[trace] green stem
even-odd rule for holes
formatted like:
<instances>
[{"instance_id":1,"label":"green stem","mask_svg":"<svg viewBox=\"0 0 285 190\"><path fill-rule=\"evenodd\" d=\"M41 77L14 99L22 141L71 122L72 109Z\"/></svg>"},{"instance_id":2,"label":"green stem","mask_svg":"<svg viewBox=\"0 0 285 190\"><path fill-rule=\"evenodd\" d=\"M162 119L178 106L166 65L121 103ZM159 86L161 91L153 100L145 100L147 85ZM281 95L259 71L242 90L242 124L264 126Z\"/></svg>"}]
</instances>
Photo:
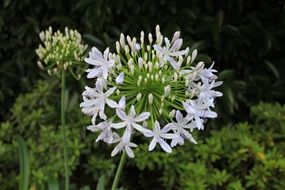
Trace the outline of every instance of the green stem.
<instances>
[{"instance_id":1,"label":"green stem","mask_svg":"<svg viewBox=\"0 0 285 190\"><path fill-rule=\"evenodd\" d=\"M61 82L61 120L62 130L63 144L64 158L64 162L65 180L65 190L69 190L69 177L68 173L69 173L68 169L68 165L67 148L66 126L65 124L66 120L65 122L65 71L66 70L62 69Z\"/></svg>"},{"instance_id":2,"label":"green stem","mask_svg":"<svg viewBox=\"0 0 285 190\"><path fill-rule=\"evenodd\" d=\"M124 164L126 159L126 155L125 151L123 151L119 164L119 165L116 172L115 178L113 182L111 190L116 190L117 188L118 183L121 175Z\"/></svg>"}]
</instances>

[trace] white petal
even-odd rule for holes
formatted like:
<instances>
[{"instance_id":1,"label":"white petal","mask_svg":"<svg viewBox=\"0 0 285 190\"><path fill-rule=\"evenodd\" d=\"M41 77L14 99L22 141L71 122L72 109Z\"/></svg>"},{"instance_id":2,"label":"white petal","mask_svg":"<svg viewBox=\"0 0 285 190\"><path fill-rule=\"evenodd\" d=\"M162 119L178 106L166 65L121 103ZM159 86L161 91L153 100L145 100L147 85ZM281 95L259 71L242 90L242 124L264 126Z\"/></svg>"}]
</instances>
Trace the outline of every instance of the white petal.
<instances>
[{"instance_id":1,"label":"white petal","mask_svg":"<svg viewBox=\"0 0 285 190\"><path fill-rule=\"evenodd\" d=\"M127 154L130 158L134 158L134 154L130 147L126 145L125 148L125 150Z\"/></svg>"},{"instance_id":2,"label":"white petal","mask_svg":"<svg viewBox=\"0 0 285 190\"><path fill-rule=\"evenodd\" d=\"M116 89L116 87L114 87L110 88L110 89L105 92L107 93L105 93L108 98L111 94L113 94Z\"/></svg>"},{"instance_id":3,"label":"white petal","mask_svg":"<svg viewBox=\"0 0 285 190\"><path fill-rule=\"evenodd\" d=\"M143 136L149 137L153 137L154 135L153 131L149 130L150 129L145 129L143 133L145 135Z\"/></svg>"},{"instance_id":4,"label":"white petal","mask_svg":"<svg viewBox=\"0 0 285 190\"><path fill-rule=\"evenodd\" d=\"M117 109L116 108L116 113L119 118L124 121L128 119L127 118L126 114L123 110Z\"/></svg>"},{"instance_id":5,"label":"white petal","mask_svg":"<svg viewBox=\"0 0 285 190\"><path fill-rule=\"evenodd\" d=\"M135 107L132 105L130 109L129 114L128 114L130 118L134 118L136 114Z\"/></svg>"},{"instance_id":6,"label":"white petal","mask_svg":"<svg viewBox=\"0 0 285 190\"><path fill-rule=\"evenodd\" d=\"M106 114L102 111L99 111L99 116L101 119L106 120L107 118Z\"/></svg>"},{"instance_id":7,"label":"white petal","mask_svg":"<svg viewBox=\"0 0 285 190\"><path fill-rule=\"evenodd\" d=\"M168 123L168 124L164 126L161 130L162 133L166 133L171 130L175 129L177 127L173 124L175 123Z\"/></svg>"},{"instance_id":8,"label":"white petal","mask_svg":"<svg viewBox=\"0 0 285 190\"><path fill-rule=\"evenodd\" d=\"M150 114L149 112L144 112L142 113L136 117L134 119L135 122L141 122L147 120L149 118Z\"/></svg>"},{"instance_id":9,"label":"white petal","mask_svg":"<svg viewBox=\"0 0 285 190\"><path fill-rule=\"evenodd\" d=\"M161 147L165 152L170 153L172 152L172 150L170 146L163 140L159 141L159 143Z\"/></svg>"},{"instance_id":10,"label":"white petal","mask_svg":"<svg viewBox=\"0 0 285 190\"><path fill-rule=\"evenodd\" d=\"M115 79L117 84L123 84L124 80L124 73L122 72L115 78L117 79Z\"/></svg>"},{"instance_id":11,"label":"white petal","mask_svg":"<svg viewBox=\"0 0 285 190\"><path fill-rule=\"evenodd\" d=\"M94 78L99 76L100 74L101 76L102 71L101 70L96 68L97 69L89 69L85 70L88 72L87 78Z\"/></svg>"},{"instance_id":12,"label":"white petal","mask_svg":"<svg viewBox=\"0 0 285 190\"><path fill-rule=\"evenodd\" d=\"M140 125L133 122L131 125L137 130L141 132L142 133L144 133L145 129L145 128Z\"/></svg>"},{"instance_id":13,"label":"white petal","mask_svg":"<svg viewBox=\"0 0 285 190\"><path fill-rule=\"evenodd\" d=\"M163 138L168 139L173 139L178 137L178 135L177 134L166 133L159 135Z\"/></svg>"},{"instance_id":14,"label":"white petal","mask_svg":"<svg viewBox=\"0 0 285 190\"><path fill-rule=\"evenodd\" d=\"M121 149L120 142L114 149L111 154L112 158L113 157L118 154L119 150L120 152L122 148Z\"/></svg>"},{"instance_id":15,"label":"white petal","mask_svg":"<svg viewBox=\"0 0 285 190\"><path fill-rule=\"evenodd\" d=\"M124 127L128 124L125 122L121 122L119 123L114 123L110 124L111 129L112 128L119 129Z\"/></svg>"},{"instance_id":16,"label":"white petal","mask_svg":"<svg viewBox=\"0 0 285 190\"><path fill-rule=\"evenodd\" d=\"M120 109L124 109L123 110L125 109L126 101L125 96L122 96L118 104Z\"/></svg>"},{"instance_id":17,"label":"white petal","mask_svg":"<svg viewBox=\"0 0 285 190\"><path fill-rule=\"evenodd\" d=\"M159 45L153 45L154 50L160 53L163 53L163 50L161 46Z\"/></svg>"},{"instance_id":18,"label":"white petal","mask_svg":"<svg viewBox=\"0 0 285 190\"><path fill-rule=\"evenodd\" d=\"M112 108L116 108L120 106L113 100L107 98L106 101L107 105Z\"/></svg>"},{"instance_id":19,"label":"white petal","mask_svg":"<svg viewBox=\"0 0 285 190\"><path fill-rule=\"evenodd\" d=\"M182 123L183 119L183 116L179 110L177 110L176 113L176 120L178 123Z\"/></svg>"},{"instance_id":20,"label":"white petal","mask_svg":"<svg viewBox=\"0 0 285 190\"><path fill-rule=\"evenodd\" d=\"M157 132L161 130L160 125L158 121L155 121L155 125L154 128L156 132L157 130Z\"/></svg>"},{"instance_id":21,"label":"white petal","mask_svg":"<svg viewBox=\"0 0 285 190\"><path fill-rule=\"evenodd\" d=\"M157 140L155 136L150 143L149 146L148 150L151 151L153 150L157 143Z\"/></svg>"},{"instance_id":22,"label":"white petal","mask_svg":"<svg viewBox=\"0 0 285 190\"><path fill-rule=\"evenodd\" d=\"M98 129L97 125L91 125L87 127L87 130L90 130L92 132L96 132L100 130Z\"/></svg>"}]
</instances>

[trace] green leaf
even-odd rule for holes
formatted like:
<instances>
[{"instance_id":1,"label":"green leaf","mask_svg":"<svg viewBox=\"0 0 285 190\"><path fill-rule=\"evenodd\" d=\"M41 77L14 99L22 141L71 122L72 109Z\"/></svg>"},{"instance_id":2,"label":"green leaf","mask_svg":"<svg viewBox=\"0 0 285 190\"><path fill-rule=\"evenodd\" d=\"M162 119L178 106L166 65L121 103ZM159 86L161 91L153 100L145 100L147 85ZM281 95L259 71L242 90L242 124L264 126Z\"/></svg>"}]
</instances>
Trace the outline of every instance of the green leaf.
<instances>
[{"instance_id":1,"label":"green leaf","mask_svg":"<svg viewBox=\"0 0 285 190\"><path fill-rule=\"evenodd\" d=\"M20 137L18 137L17 140L18 148L19 152L20 164L20 177L19 186L19 190L28 190L29 180L29 173L30 175L29 166L29 160L27 147L25 141Z\"/></svg>"},{"instance_id":2,"label":"green leaf","mask_svg":"<svg viewBox=\"0 0 285 190\"><path fill-rule=\"evenodd\" d=\"M105 190L104 185L105 187L105 177L103 174L99 179L96 189L97 190Z\"/></svg>"},{"instance_id":3,"label":"green leaf","mask_svg":"<svg viewBox=\"0 0 285 190\"><path fill-rule=\"evenodd\" d=\"M276 79L279 79L280 77L279 73L276 67L270 62L266 60L264 61L265 63L273 74L275 75Z\"/></svg>"},{"instance_id":4,"label":"green leaf","mask_svg":"<svg viewBox=\"0 0 285 190\"><path fill-rule=\"evenodd\" d=\"M51 177L48 182L48 189L51 190L59 190L59 186L58 179L54 177Z\"/></svg>"}]
</instances>

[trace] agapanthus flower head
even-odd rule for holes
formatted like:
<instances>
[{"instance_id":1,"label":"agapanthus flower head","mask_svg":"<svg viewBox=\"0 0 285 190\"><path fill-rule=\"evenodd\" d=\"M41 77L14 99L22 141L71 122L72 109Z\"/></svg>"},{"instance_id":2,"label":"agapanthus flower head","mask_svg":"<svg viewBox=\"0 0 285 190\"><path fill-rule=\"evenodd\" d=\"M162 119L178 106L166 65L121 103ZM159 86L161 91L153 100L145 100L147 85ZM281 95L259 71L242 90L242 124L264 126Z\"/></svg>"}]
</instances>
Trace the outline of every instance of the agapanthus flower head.
<instances>
[{"instance_id":1,"label":"agapanthus flower head","mask_svg":"<svg viewBox=\"0 0 285 190\"><path fill-rule=\"evenodd\" d=\"M40 61L37 62L41 69L46 69L49 74L55 74L59 72L63 69L71 68L71 67L79 69L83 67L78 65L84 61L84 55L88 45L84 45L80 33L76 30L71 30L66 27L64 34L59 31L53 33L51 26L49 29L40 33L40 38L43 44L40 44L36 52L39 57Z\"/></svg>"},{"instance_id":2,"label":"agapanthus flower head","mask_svg":"<svg viewBox=\"0 0 285 190\"><path fill-rule=\"evenodd\" d=\"M108 48L102 53L94 46L85 60L91 67L86 70L88 78L94 79L95 88L87 87L83 93L83 101L80 105L84 113L92 117L92 125L87 128L93 132L100 132L97 141L101 140L109 144L117 144L111 155L113 156L122 151L126 151L129 157L135 157L132 148L137 146L133 137L141 135L142 137L151 138L149 141L149 151L151 151L158 145L166 152L170 153L175 146L184 144L186 139L193 143L197 143L191 134L193 130L198 129L199 130L204 129L204 124L207 118L214 118L218 115L210 109L214 106L214 98L222 96L221 92L212 90L223 82L216 82L217 76L215 75L216 71L211 67L206 69L204 62L196 62L197 50L190 52L190 48L181 49L183 40L180 37L180 32L176 32L170 41L167 37L163 37L158 26L156 28L155 39L153 39L152 34L148 34L148 39L145 39L145 33L141 32L140 40L121 34L119 41L116 42L116 53L111 53Z\"/></svg>"}]
</instances>

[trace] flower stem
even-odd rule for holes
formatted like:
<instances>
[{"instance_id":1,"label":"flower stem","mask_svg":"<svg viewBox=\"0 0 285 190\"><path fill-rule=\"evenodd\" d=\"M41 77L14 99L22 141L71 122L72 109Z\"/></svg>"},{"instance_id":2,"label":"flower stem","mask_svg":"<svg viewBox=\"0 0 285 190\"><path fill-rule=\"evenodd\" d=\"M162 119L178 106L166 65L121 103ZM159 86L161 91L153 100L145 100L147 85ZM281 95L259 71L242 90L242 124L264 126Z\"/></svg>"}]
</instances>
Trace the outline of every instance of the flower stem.
<instances>
[{"instance_id":1,"label":"flower stem","mask_svg":"<svg viewBox=\"0 0 285 190\"><path fill-rule=\"evenodd\" d=\"M65 180L65 190L69 190L69 176L68 165L67 148L66 132L65 117L65 71L66 70L62 69L61 82L61 119L63 143L64 161Z\"/></svg>"},{"instance_id":2,"label":"flower stem","mask_svg":"<svg viewBox=\"0 0 285 190\"><path fill-rule=\"evenodd\" d=\"M115 178L113 182L111 190L116 190L117 188L118 183L121 175L122 171L126 158L126 153L127 152L123 151L119 164L119 165L116 172Z\"/></svg>"}]
</instances>

